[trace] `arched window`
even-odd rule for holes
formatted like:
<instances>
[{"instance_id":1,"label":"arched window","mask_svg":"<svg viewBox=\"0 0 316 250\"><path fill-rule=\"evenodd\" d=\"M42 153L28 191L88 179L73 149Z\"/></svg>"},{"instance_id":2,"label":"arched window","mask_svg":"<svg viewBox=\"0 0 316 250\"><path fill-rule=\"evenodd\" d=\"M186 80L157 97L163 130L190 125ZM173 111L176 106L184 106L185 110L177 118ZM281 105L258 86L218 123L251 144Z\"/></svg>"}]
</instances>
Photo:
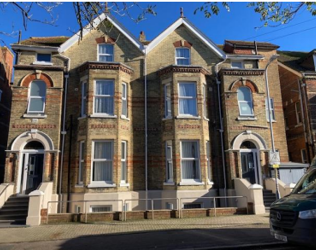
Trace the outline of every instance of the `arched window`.
<instances>
[{"instance_id":1,"label":"arched window","mask_svg":"<svg viewBox=\"0 0 316 250\"><path fill-rule=\"evenodd\" d=\"M32 141L28 142L25 146L24 149L29 149L40 150L44 150L44 148L43 144L37 141Z\"/></svg>"},{"instance_id":2,"label":"arched window","mask_svg":"<svg viewBox=\"0 0 316 250\"><path fill-rule=\"evenodd\" d=\"M252 93L249 87L240 87L237 92L238 101L239 111L241 116L253 116L253 108Z\"/></svg>"},{"instance_id":3,"label":"arched window","mask_svg":"<svg viewBox=\"0 0 316 250\"><path fill-rule=\"evenodd\" d=\"M44 81L38 80L34 80L30 85L29 97L28 108L28 113L44 113L45 109L46 91L46 84Z\"/></svg>"}]
</instances>

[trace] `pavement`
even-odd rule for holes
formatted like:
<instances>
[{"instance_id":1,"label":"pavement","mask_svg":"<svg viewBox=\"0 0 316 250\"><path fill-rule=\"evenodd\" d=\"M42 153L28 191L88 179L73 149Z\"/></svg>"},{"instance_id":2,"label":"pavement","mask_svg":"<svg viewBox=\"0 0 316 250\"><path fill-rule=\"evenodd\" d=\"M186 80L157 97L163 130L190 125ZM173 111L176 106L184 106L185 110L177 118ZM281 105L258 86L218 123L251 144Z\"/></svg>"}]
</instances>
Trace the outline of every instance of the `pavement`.
<instances>
[{"instance_id":1,"label":"pavement","mask_svg":"<svg viewBox=\"0 0 316 250\"><path fill-rule=\"evenodd\" d=\"M213 217L160 220L147 220L120 222L112 222L88 224L75 223L52 225L46 225L31 227L9 228L0 228L0 250L20 250L18 249L33 250L41 249L50 250L56 250L61 249L65 250L78 249L99 249L114 250L121 249L186 249L225 249L225 247L233 247L233 249L244 246L261 245L280 244L269 234L269 214L261 215L241 215Z\"/></svg>"}]
</instances>

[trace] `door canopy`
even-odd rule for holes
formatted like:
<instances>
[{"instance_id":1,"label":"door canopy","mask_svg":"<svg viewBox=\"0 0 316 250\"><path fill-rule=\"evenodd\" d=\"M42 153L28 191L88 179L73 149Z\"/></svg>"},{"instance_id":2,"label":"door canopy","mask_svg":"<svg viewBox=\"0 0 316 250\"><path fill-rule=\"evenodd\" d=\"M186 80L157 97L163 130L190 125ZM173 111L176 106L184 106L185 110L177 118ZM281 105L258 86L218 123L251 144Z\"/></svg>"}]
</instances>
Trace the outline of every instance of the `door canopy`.
<instances>
[{"instance_id":1,"label":"door canopy","mask_svg":"<svg viewBox=\"0 0 316 250\"><path fill-rule=\"evenodd\" d=\"M241 146L244 141L249 141L255 144L258 150L265 150L267 149L266 144L263 138L259 135L250 131L245 131L237 136L234 140L232 145L232 149L235 150L240 150Z\"/></svg>"},{"instance_id":2,"label":"door canopy","mask_svg":"<svg viewBox=\"0 0 316 250\"><path fill-rule=\"evenodd\" d=\"M11 150L14 151L19 151L23 150L26 144L31 141L36 141L40 142L43 146L45 151L50 151L54 150L54 145L50 137L46 134L40 131L35 130L31 130L23 133L16 138L13 142L11 146Z\"/></svg>"}]
</instances>

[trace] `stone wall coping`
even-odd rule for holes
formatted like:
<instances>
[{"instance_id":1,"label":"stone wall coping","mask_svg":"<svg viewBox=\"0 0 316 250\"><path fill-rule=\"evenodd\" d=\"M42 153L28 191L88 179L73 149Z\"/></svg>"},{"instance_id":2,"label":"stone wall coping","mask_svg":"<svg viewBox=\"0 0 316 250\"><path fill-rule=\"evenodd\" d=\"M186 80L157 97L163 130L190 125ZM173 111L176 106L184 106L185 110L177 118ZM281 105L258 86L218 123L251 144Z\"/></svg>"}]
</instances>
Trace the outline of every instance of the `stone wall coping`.
<instances>
[{"instance_id":1,"label":"stone wall coping","mask_svg":"<svg viewBox=\"0 0 316 250\"><path fill-rule=\"evenodd\" d=\"M248 189L251 190L262 190L263 188L264 187L258 184L253 184L249 186Z\"/></svg>"},{"instance_id":2,"label":"stone wall coping","mask_svg":"<svg viewBox=\"0 0 316 250\"><path fill-rule=\"evenodd\" d=\"M36 191L32 191L29 195L30 196L39 196L44 195L44 192L39 190L34 190Z\"/></svg>"}]
</instances>

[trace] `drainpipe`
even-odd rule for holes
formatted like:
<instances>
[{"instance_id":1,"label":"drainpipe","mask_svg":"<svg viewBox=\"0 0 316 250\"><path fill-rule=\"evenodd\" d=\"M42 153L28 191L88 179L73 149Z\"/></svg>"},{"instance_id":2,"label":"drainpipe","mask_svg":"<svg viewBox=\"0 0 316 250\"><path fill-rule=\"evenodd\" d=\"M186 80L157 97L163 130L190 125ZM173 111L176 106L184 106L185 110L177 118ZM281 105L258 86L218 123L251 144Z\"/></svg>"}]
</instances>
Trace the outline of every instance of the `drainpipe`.
<instances>
[{"instance_id":1,"label":"drainpipe","mask_svg":"<svg viewBox=\"0 0 316 250\"><path fill-rule=\"evenodd\" d=\"M216 64L215 67L216 80L218 97L218 108L220 119L220 128L219 130L221 143L221 147L222 165L223 174L224 186L224 195L226 198L227 194L226 173L226 171L225 166L226 166L225 162L224 143L223 134L224 132L223 125L222 106L221 101L220 86L221 82L219 79L219 74L218 76L219 69L218 69L220 65L224 63L226 61L227 57L225 57L224 60ZM227 201L225 198L225 206L227 206Z\"/></svg>"},{"instance_id":2,"label":"drainpipe","mask_svg":"<svg viewBox=\"0 0 316 250\"><path fill-rule=\"evenodd\" d=\"M64 153L65 141L66 131L65 127L66 117L66 109L67 99L68 83L70 64L70 58L67 57L63 55L59 54L60 57L66 59L67 61L67 74L64 75L65 80L64 85L64 90L63 107L62 126L61 137L62 135L61 150L60 164L59 179L59 185L58 190L59 198L63 197L62 196L62 185L63 167ZM59 209L61 213L62 210L62 203L60 202L59 205Z\"/></svg>"},{"instance_id":3,"label":"drainpipe","mask_svg":"<svg viewBox=\"0 0 316 250\"><path fill-rule=\"evenodd\" d=\"M297 81L298 85L299 95L301 109L302 117L302 121L304 133L305 144L307 153L308 163L311 163L311 159L310 155L308 142L307 131L305 122L305 110L303 106L302 94L301 89L301 84L300 80Z\"/></svg>"},{"instance_id":4,"label":"drainpipe","mask_svg":"<svg viewBox=\"0 0 316 250\"><path fill-rule=\"evenodd\" d=\"M147 202L148 196L148 132L147 111L147 51L145 47L144 66L144 85L145 97L144 103L145 109L145 192L146 206L146 212L148 209L148 200Z\"/></svg>"}]
</instances>

